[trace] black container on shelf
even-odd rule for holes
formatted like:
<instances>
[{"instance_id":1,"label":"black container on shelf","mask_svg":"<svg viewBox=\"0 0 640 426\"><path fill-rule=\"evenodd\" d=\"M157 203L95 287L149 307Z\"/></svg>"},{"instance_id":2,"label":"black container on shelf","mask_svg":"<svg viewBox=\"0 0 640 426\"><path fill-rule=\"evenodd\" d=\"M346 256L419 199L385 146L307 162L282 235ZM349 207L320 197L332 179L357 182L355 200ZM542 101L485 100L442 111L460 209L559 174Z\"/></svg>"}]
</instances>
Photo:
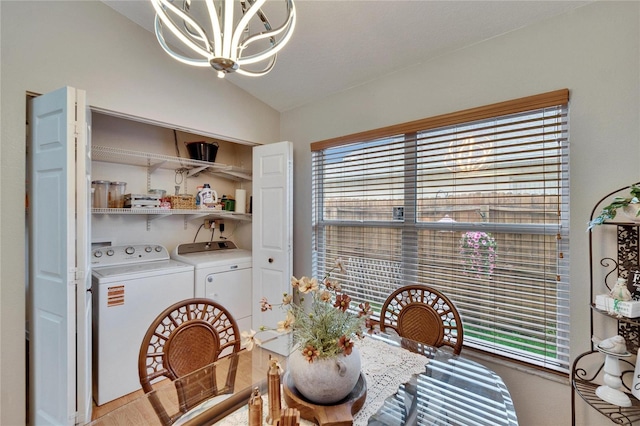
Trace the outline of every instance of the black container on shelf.
<instances>
[{"instance_id":1,"label":"black container on shelf","mask_svg":"<svg viewBox=\"0 0 640 426\"><path fill-rule=\"evenodd\" d=\"M217 142L193 141L195 142L185 142L190 159L210 162L215 162L216 157L219 146Z\"/></svg>"}]
</instances>

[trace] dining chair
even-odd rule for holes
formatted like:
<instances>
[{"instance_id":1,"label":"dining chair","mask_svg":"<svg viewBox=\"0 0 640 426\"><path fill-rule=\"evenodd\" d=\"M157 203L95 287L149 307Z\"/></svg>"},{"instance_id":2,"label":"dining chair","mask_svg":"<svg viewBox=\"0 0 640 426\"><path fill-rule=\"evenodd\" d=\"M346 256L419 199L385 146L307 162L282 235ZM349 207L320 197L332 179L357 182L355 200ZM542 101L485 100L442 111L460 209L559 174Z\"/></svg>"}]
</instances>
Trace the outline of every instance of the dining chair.
<instances>
[{"instance_id":1,"label":"dining chair","mask_svg":"<svg viewBox=\"0 0 640 426\"><path fill-rule=\"evenodd\" d=\"M463 342L463 331L461 318L454 304L449 298L439 291L426 285L414 284L399 288L389 295L385 301L381 310L379 328L384 332L388 327L394 330L402 337L431 346L438 347L446 345L452 347L455 354L460 354Z\"/></svg>"},{"instance_id":2,"label":"dining chair","mask_svg":"<svg viewBox=\"0 0 640 426\"><path fill-rule=\"evenodd\" d=\"M189 410L204 401L218 395L233 393L238 361L238 353L241 349L240 334L236 321L226 308L210 299L202 298L193 298L174 303L157 316L148 329L141 344L138 361L140 383L145 393L153 392L155 383L162 378L167 378L174 382L178 394L179 412L169 416L158 398L150 397L154 409L164 425L171 425L181 416ZM216 379L216 367L209 365L223 357L230 357L229 368L224 386L219 386Z\"/></svg>"}]
</instances>

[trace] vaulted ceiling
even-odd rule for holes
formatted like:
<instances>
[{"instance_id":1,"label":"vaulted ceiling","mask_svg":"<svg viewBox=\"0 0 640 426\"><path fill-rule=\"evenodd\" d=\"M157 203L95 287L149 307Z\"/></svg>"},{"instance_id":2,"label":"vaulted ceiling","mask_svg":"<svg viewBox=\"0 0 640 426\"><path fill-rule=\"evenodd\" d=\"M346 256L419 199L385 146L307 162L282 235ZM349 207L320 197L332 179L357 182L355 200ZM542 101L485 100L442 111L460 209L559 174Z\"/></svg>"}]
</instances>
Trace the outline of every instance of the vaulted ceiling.
<instances>
[{"instance_id":1,"label":"vaulted ceiling","mask_svg":"<svg viewBox=\"0 0 640 426\"><path fill-rule=\"evenodd\" d=\"M275 68L266 76L254 78L237 75L226 76L228 80L279 111L285 111L415 65L426 62L434 58L569 11L592 1L474 1L380 0L376 1L356 0L295 0L298 18L294 34L289 43L279 54ZM106 4L148 30L153 32L154 11L149 1L133 0L102 0ZM217 78L212 71L211 78Z\"/></svg>"}]
</instances>

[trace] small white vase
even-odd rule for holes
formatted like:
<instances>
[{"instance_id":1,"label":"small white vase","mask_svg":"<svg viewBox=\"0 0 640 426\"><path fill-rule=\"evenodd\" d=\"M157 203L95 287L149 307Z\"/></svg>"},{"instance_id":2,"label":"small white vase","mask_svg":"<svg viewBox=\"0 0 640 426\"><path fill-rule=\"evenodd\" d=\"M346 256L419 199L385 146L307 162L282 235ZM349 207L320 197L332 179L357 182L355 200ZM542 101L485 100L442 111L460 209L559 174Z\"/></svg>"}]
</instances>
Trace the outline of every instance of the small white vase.
<instances>
[{"instance_id":1,"label":"small white vase","mask_svg":"<svg viewBox=\"0 0 640 426\"><path fill-rule=\"evenodd\" d=\"M632 393L636 398L640 399L640 349L638 349L634 374L632 384Z\"/></svg>"},{"instance_id":2,"label":"small white vase","mask_svg":"<svg viewBox=\"0 0 640 426\"><path fill-rule=\"evenodd\" d=\"M346 356L341 354L330 358L316 359L310 364L300 351L296 351L290 355L288 359L287 368L297 390L306 398L313 403L326 405L335 403L345 398L354 388L359 378L361 369L360 351L354 347L351 354Z\"/></svg>"},{"instance_id":3,"label":"small white vase","mask_svg":"<svg viewBox=\"0 0 640 426\"><path fill-rule=\"evenodd\" d=\"M621 209L624 215L628 219L633 222L638 223L640 222L640 216L637 215L639 210L640 210L640 203L636 203L634 204L630 204L626 206Z\"/></svg>"}]
</instances>

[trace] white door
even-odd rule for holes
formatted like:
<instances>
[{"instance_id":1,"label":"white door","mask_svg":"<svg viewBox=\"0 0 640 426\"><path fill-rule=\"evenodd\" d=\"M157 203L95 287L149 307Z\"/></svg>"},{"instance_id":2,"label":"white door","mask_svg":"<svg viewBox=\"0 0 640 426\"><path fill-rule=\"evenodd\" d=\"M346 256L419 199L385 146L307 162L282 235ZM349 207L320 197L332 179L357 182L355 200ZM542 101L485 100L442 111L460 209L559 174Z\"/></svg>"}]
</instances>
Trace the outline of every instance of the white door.
<instances>
[{"instance_id":1,"label":"white door","mask_svg":"<svg viewBox=\"0 0 640 426\"><path fill-rule=\"evenodd\" d=\"M85 105L85 109L78 109L77 123L80 127L84 122L84 128L76 138L76 229L77 233L76 246L77 283L76 288L76 338L77 388L76 393L77 409L76 424L81 425L90 422L93 404L92 397L92 356L91 352L92 342L92 313L91 240L91 206L92 202L91 181L91 113L83 92L82 101Z\"/></svg>"},{"instance_id":2,"label":"white door","mask_svg":"<svg viewBox=\"0 0 640 426\"><path fill-rule=\"evenodd\" d=\"M30 358L29 363L30 385L30 425L51 424L72 425L76 423L76 409L90 413L90 407L83 406L90 398L77 396L78 385L86 391L86 378L82 377L87 367L88 353L81 347L77 353L76 337L79 344L86 344L86 338L90 339L90 331L77 329L76 317L80 317L78 323L84 326L87 319L87 282L90 278L88 266L89 222L88 213L89 171L85 167L89 150L87 145L86 96L84 91L66 87L32 100L29 119L30 133L29 159L30 163L29 190L30 200L29 223L30 244L29 263L31 309L30 318Z\"/></svg>"},{"instance_id":3,"label":"white door","mask_svg":"<svg viewBox=\"0 0 640 426\"><path fill-rule=\"evenodd\" d=\"M293 150L291 142L281 142L253 147L253 191L252 245L253 283L252 328L257 331L263 325L272 328L277 327L277 322L284 319L283 312L278 309L261 313L259 302L264 295L271 303L279 303L282 299L283 293L291 293L292 257L293 194L292 187L292 166Z\"/></svg>"}]
</instances>

